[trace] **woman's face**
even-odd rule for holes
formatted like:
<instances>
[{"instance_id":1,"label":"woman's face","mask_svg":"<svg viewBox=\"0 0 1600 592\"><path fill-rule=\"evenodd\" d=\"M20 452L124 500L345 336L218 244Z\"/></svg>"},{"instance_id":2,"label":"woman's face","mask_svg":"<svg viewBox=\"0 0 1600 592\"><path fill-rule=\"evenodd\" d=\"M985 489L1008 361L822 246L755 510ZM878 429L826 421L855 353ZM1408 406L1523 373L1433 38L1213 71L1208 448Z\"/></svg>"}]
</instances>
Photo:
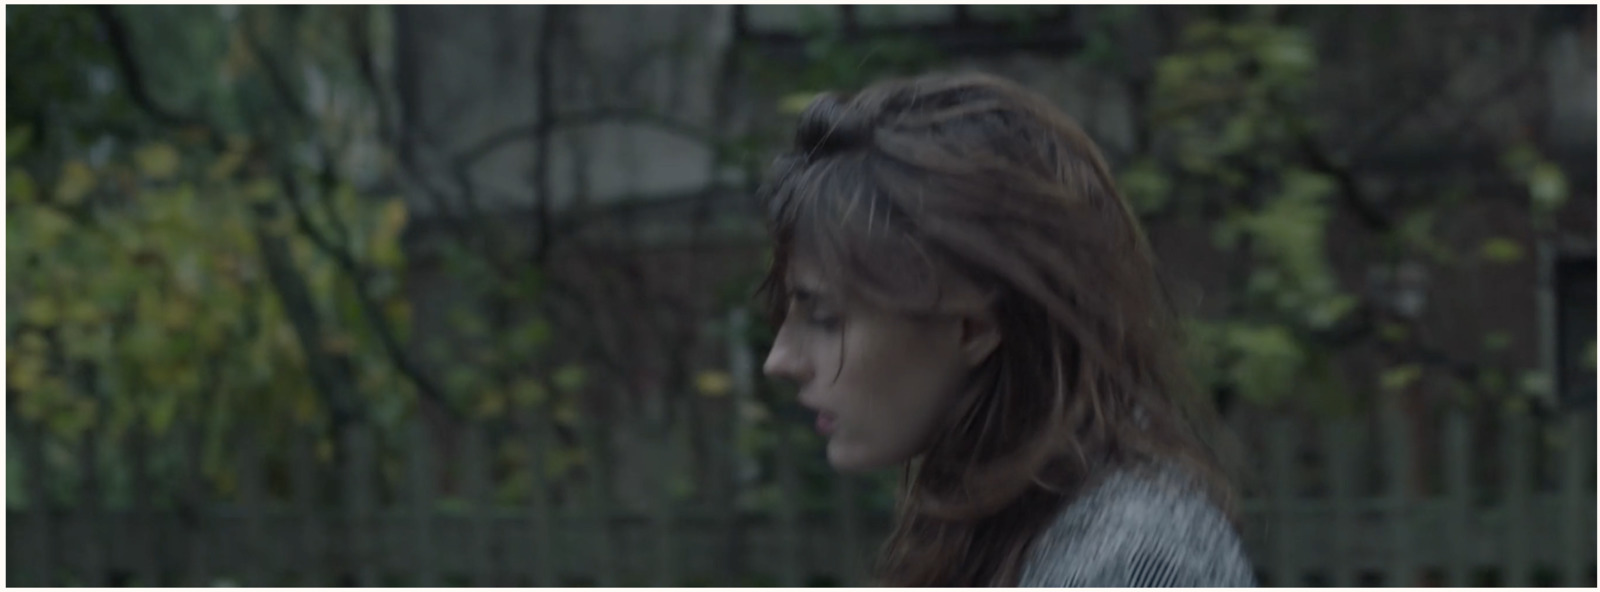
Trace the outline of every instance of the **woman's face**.
<instances>
[{"instance_id":1,"label":"woman's face","mask_svg":"<svg viewBox=\"0 0 1600 592\"><path fill-rule=\"evenodd\" d=\"M818 412L817 428L828 440L827 453L830 464L841 471L865 471L901 464L926 450L932 434L958 400L973 361L974 336L969 324L958 317L939 317L925 320L855 302L842 302L835 286L824 285L814 268L797 262L789 279L791 295L788 311L763 369L768 376L797 382L801 404Z\"/></svg>"}]
</instances>

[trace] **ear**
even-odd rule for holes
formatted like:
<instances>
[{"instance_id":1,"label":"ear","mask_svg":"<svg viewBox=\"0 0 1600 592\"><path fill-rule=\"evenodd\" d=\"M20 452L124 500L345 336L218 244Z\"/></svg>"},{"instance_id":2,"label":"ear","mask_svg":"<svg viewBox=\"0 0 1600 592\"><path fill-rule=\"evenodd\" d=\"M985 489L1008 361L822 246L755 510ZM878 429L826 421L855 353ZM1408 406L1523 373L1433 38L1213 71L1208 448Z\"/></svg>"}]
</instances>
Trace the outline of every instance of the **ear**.
<instances>
[{"instance_id":1,"label":"ear","mask_svg":"<svg viewBox=\"0 0 1600 592\"><path fill-rule=\"evenodd\" d=\"M976 367L985 361L998 347L1002 340L998 323L991 312L985 311L981 313L962 315L960 322L960 354L967 367Z\"/></svg>"}]
</instances>

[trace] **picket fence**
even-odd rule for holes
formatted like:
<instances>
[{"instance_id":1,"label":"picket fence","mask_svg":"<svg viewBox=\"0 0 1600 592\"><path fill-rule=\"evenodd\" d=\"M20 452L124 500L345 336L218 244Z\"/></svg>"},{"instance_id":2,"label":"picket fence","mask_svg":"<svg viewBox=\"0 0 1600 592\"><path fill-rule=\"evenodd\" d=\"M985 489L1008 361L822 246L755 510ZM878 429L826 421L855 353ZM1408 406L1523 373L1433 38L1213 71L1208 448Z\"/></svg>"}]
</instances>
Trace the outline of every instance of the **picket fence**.
<instances>
[{"instance_id":1,"label":"picket fence","mask_svg":"<svg viewBox=\"0 0 1600 592\"><path fill-rule=\"evenodd\" d=\"M436 448L420 425L386 461L401 465L399 486L376 492L384 452L362 428L346 433L350 471L320 471L310 444L298 443L289 455L290 496L264 494L264 470L243 470L234 495L218 500L195 480L170 505L154 501L143 445L136 441L115 448L135 474L130 504L100 504L102 456L82 456L79 499L67 506L46 504L44 451L38 440L14 425L9 439L30 488L29 503L7 511L7 585L460 585L464 586L859 585L891 517L855 505L854 480L835 481L835 504L825 513L798 506L793 444L779 443L777 477L783 497L773 512L739 512L728 507L686 510L668 506L625 510L611 503L603 478L559 501L539 495L513 505L495 505L485 435L471 431L451 462L464 476L464 496L444 497L437 493ZM1443 416L1424 434L1392 416L1343 422L1274 420L1241 437L1259 463L1259 486L1241 504L1243 539L1265 585L1596 585L1595 415L1591 409L1547 420L1514 414L1485 418L1456 413ZM260 467L260 450L243 441L238 467Z\"/></svg>"}]
</instances>

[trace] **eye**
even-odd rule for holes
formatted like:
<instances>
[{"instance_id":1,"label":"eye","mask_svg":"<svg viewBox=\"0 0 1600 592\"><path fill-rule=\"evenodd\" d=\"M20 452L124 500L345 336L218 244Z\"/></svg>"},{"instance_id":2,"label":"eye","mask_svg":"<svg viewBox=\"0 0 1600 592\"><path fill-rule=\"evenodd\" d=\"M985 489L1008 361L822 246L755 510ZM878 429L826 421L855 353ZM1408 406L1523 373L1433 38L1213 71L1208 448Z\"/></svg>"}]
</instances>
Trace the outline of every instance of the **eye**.
<instances>
[{"instance_id":1,"label":"eye","mask_svg":"<svg viewBox=\"0 0 1600 592\"><path fill-rule=\"evenodd\" d=\"M807 325L821 330L832 331L840 327L841 319L840 315L818 305L814 299L801 296L791 298L788 309L791 318L798 316L801 321Z\"/></svg>"},{"instance_id":2,"label":"eye","mask_svg":"<svg viewBox=\"0 0 1600 592\"><path fill-rule=\"evenodd\" d=\"M840 325L840 319L839 315L819 312L814 310L806 314L806 322L811 325L820 329L831 331L837 329Z\"/></svg>"}]
</instances>

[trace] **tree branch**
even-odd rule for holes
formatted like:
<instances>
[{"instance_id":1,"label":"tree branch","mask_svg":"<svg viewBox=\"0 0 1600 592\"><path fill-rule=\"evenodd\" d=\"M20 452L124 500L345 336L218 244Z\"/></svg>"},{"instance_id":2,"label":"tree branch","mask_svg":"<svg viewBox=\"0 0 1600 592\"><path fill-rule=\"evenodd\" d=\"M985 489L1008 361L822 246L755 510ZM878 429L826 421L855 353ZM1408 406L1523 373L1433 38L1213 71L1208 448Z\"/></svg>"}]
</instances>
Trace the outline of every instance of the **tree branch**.
<instances>
[{"instance_id":1,"label":"tree branch","mask_svg":"<svg viewBox=\"0 0 1600 592\"><path fill-rule=\"evenodd\" d=\"M553 241L551 234L551 202L553 198L549 175L549 146L554 124L554 95L552 91L555 38L558 19L563 13L561 8L555 5L545 6L541 21L536 70L535 74L537 115L533 131L536 145L533 178L537 208L537 233L533 259L536 264L543 264ZM458 164L465 159L457 159Z\"/></svg>"},{"instance_id":2,"label":"tree branch","mask_svg":"<svg viewBox=\"0 0 1600 592\"><path fill-rule=\"evenodd\" d=\"M401 373L413 382L424 399L431 400L453 419L460 419L460 415L449 402L443 391L420 367L407 353L382 313L376 300L371 293L366 270L348 252L334 245L312 225L301 199L298 188L291 175L286 172L280 172L280 183L284 188L292 214L301 229L319 250L334 260L336 264L353 283L360 308L391 361Z\"/></svg>"},{"instance_id":3,"label":"tree branch","mask_svg":"<svg viewBox=\"0 0 1600 592\"><path fill-rule=\"evenodd\" d=\"M1389 232L1394 225L1390 217L1375 204L1362 188L1354 172L1350 167L1336 163L1309 131L1295 124L1296 142L1308 164L1313 170L1327 175L1333 178L1339 189L1339 195L1361 221L1374 230L1381 232Z\"/></svg>"},{"instance_id":4,"label":"tree branch","mask_svg":"<svg viewBox=\"0 0 1600 592\"><path fill-rule=\"evenodd\" d=\"M265 73L270 88L280 103L285 107L298 123L307 124L312 121L311 115L296 97L292 86L285 75L272 58L270 53L246 25L243 36L247 45Z\"/></svg>"},{"instance_id":5,"label":"tree branch","mask_svg":"<svg viewBox=\"0 0 1600 592\"><path fill-rule=\"evenodd\" d=\"M131 36L123 19L112 6L98 5L90 8L106 37L113 55L117 70L134 105L161 124L176 127L197 127L205 130L208 143L215 149L221 150L226 144L210 124L199 117L174 111L162 106L150 92L145 76L133 49Z\"/></svg>"},{"instance_id":6,"label":"tree branch","mask_svg":"<svg viewBox=\"0 0 1600 592\"><path fill-rule=\"evenodd\" d=\"M480 139L458 153L456 160L470 165L507 145L530 138L535 138L563 128L578 127L608 122L644 124L689 139L713 145L717 142L709 132L691 124L646 109L615 107L602 107L574 113L556 114L546 127L538 120L527 123L509 126Z\"/></svg>"}]
</instances>

